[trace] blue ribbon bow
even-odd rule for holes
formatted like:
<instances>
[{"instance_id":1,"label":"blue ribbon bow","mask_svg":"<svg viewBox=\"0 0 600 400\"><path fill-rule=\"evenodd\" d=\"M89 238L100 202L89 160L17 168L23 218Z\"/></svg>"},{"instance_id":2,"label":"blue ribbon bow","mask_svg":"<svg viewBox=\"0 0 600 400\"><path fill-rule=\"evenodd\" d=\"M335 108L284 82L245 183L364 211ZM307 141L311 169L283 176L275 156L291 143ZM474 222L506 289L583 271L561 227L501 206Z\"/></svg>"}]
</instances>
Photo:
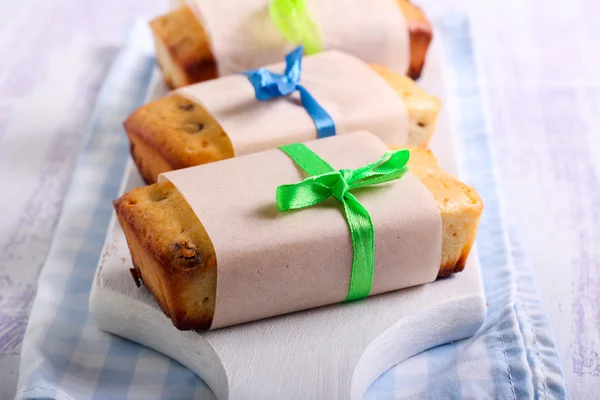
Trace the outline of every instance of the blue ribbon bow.
<instances>
[{"instance_id":1,"label":"blue ribbon bow","mask_svg":"<svg viewBox=\"0 0 600 400\"><path fill-rule=\"evenodd\" d=\"M284 74L278 74L270 71L265 68L243 72L247 77L254 88L256 99L260 101L265 101L288 95L297 90L299 91L302 104L316 125L318 138L323 138L335 135L335 125L333 120L329 114L322 108L314 98L303 86L299 84L301 76L301 63L303 51L303 46L299 46L285 57L286 67Z\"/></svg>"}]
</instances>

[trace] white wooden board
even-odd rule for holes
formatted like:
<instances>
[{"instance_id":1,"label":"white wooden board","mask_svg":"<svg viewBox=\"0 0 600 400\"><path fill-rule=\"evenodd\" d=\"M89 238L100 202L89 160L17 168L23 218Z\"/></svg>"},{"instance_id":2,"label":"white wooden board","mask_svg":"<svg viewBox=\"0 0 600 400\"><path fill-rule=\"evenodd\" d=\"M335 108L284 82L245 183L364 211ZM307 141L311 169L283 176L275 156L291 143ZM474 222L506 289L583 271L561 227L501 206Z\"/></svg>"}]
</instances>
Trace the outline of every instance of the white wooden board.
<instances>
[{"instance_id":1,"label":"white wooden board","mask_svg":"<svg viewBox=\"0 0 600 400\"><path fill-rule=\"evenodd\" d=\"M392 366L426 349L473 335L485 320L486 304L476 251L472 252L464 272L426 285L373 297L349 304L335 305L205 333L178 331L164 315L151 295L143 288L137 288L129 272L131 261L123 233L113 217L90 297L90 309L102 329L148 346L177 360L199 375L211 388L219 399L361 399L374 380ZM438 130L431 146L444 168L453 173L458 174L448 115L444 109L438 123ZM439 44L434 44L420 84L444 100L445 90ZM130 160L126 168L122 192L144 184ZM165 91L156 72L150 98L162 95Z\"/></svg>"}]
</instances>

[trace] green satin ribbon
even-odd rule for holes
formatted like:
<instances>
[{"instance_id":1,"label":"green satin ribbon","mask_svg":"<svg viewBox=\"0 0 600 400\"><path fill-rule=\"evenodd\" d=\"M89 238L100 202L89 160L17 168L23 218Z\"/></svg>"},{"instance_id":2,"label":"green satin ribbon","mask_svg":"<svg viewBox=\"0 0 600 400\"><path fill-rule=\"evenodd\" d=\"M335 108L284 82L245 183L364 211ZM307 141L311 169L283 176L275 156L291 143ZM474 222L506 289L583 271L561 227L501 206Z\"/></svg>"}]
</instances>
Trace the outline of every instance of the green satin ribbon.
<instances>
[{"instance_id":1,"label":"green satin ribbon","mask_svg":"<svg viewBox=\"0 0 600 400\"><path fill-rule=\"evenodd\" d=\"M346 301L351 301L367 297L371 289L374 272L374 230L372 220L368 212L350 191L356 188L383 183L401 178L408 170L407 162L411 153L406 149L387 152L378 161L354 170L344 169L336 171L325 161L303 144L298 143L280 147L296 164L310 176L299 183L283 185L279 186L276 191L276 200L279 211L285 211L301 209L314 206L332 196L343 203L345 217L348 224L351 236L353 249L353 259L349 289Z\"/></svg>"},{"instance_id":2,"label":"green satin ribbon","mask_svg":"<svg viewBox=\"0 0 600 400\"><path fill-rule=\"evenodd\" d=\"M269 0L269 13L270 17L283 36L291 43L295 45L304 45L304 50L306 55L314 54L323 51L324 46L319 27L315 23L312 19L308 11L304 0Z\"/></svg>"}]
</instances>

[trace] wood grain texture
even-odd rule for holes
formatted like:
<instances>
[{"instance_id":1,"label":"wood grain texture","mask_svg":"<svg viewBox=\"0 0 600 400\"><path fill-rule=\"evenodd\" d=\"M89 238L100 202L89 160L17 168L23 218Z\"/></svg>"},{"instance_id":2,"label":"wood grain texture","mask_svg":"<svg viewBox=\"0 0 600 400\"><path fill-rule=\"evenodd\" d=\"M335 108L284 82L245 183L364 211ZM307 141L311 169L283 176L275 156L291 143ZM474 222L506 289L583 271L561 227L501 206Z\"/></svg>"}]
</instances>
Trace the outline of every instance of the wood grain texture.
<instances>
[{"instance_id":1,"label":"wood grain texture","mask_svg":"<svg viewBox=\"0 0 600 400\"><path fill-rule=\"evenodd\" d=\"M487 101L489 121L505 199L519 221L522 238L533 265L563 362L570 398L594 398L600 383L600 299L597 288L600 281L600 179L600 32L598 0L563 1L559 0L423 0L418 1L433 18L452 8L466 10L471 14L473 35L483 77L482 88ZM155 15L166 9L166 0L137 1L133 0L55 0L0 1L0 59L4 61L0 70L0 179L7 183L12 195L3 197L0 204L0 398L12 398L16 382L19 348L38 273L46 257L89 113L102 78L130 23L138 15Z\"/></svg>"}]
</instances>

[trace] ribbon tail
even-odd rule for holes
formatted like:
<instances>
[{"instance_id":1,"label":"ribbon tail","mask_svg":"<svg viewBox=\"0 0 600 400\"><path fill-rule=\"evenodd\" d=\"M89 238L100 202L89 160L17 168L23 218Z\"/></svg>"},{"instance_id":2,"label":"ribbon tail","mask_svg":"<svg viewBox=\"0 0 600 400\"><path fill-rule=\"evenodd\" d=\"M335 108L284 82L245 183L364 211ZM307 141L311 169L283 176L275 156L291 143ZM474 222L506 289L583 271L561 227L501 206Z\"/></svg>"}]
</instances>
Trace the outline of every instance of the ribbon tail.
<instances>
[{"instance_id":1,"label":"ribbon tail","mask_svg":"<svg viewBox=\"0 0 600 400\"><path fill-rule=\"evenodd\" d=\"M351 272L348 295L346 299L347 302L365 298L370 294L373 280L375 259L374 234L373 223L369 213L351 193L346 193L344 200L344 210L351 235L353 250L353 264Z\"/></svg>"},{"instance_id":2,"label":"ribbon tail","mask_svg":"<svg viewBox=\"0 0 600 400\"><path fill-rule=\"evenodd\" d=\"M313 120L317 129L318 138L320 139L336 135L335 124L331 116L321 107L313 96L302 86L298 84L297 88L300 93L302 104Z\"/></svg>"}]
</instances>

